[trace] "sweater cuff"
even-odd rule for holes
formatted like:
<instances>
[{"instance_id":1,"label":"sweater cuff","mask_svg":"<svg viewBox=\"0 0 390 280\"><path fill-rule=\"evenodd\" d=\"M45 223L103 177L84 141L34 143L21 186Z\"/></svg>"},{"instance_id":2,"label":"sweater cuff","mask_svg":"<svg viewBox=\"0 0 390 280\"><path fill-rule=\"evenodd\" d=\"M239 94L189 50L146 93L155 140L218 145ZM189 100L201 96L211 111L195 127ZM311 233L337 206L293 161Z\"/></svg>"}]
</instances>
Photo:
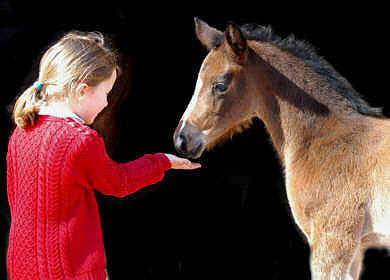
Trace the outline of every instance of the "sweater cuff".
<instances>
[{"instance_id":1,"label":"sweater cuff","mask_svg":"<svg viewBox=\"0 0 390 280\"><path fill-rule=\"evenodd\" d=\"M165 171L171 168L171 165L170 161L166 155L162 153L156 153L155 155L159 161L161 165L163 170Z\"/></svg>"}]
</instances>

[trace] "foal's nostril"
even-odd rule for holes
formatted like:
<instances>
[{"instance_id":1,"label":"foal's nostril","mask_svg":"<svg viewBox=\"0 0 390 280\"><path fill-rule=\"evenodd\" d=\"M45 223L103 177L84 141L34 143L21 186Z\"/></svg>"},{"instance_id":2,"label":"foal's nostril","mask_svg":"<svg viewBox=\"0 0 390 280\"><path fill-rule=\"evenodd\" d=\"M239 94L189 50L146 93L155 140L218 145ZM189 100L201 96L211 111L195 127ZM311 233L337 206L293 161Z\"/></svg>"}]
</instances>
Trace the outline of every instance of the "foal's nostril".
<instances>
[{"instance_id":1,"label":"foal's nostril","mask_svg":"<svg viewBox=\"0 0 390 280\"><path fill-rule=\"evenodd\" d=\"M187 141L185 137L181 132L178 137L178 147L181 152L186 153L187 151Z\"/></svg>"}]
</instances>

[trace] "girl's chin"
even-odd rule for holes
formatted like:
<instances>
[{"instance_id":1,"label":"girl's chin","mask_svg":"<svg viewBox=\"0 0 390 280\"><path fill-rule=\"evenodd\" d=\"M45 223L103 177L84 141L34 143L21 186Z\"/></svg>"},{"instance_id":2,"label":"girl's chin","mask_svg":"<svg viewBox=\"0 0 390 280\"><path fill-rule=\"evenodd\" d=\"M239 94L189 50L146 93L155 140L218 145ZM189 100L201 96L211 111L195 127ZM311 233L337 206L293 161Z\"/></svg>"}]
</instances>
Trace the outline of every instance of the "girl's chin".
<instances>
[{"instance_id":1,"label":"girl's chin","mask_svg":"<svg viewBox=\"0 0 390 280\"><path fill-rule=\"evenodd\" d=\"M85 122L85 124L90 125L92 125L95 121L100 112L99 113L94 116L93 116L89 118L86 117L84 120Z\"/></svg>"},{"instance_id":2,"label":"girl's chin","mask_svg":"<svg viewBox=\"0 0 390 280\"><path fill-rule=\"evenodd\" d=\"M86 124L91 125L94 123L97 117L97 116L90 118L85 121Z\"/></svg>"}]
</instances>

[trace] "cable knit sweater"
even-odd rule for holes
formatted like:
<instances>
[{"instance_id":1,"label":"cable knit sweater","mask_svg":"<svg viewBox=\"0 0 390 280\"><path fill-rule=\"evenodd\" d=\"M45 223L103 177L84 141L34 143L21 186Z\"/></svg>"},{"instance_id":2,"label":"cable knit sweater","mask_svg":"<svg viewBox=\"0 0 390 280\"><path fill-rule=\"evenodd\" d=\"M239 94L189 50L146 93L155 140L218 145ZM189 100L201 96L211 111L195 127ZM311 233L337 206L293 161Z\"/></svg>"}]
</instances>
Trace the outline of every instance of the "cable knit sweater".
<instances>
[{"instance_id":1,"label":"cable knit sweater","mask_svg":"<svg viewBox=\"0 0 390 280\"><path fill-rule=\"evenodd\" d=\"M62 118L46 115L41 115L34 126L25 130L16 127L10 138L7 156L7 188L11 214L11 224L7 257L7 267L10 280L58 280L105 280L105 261L103 241L97 202L94 193L94 189L109 196L124 197L146 186L159 182L164 177L164 172L171 167L168 158L160 153L153 155L149 154L131 162L120 164L110 159L106 152L103 140L96 131L70 118Z\"/></svg>"}]
</instances>

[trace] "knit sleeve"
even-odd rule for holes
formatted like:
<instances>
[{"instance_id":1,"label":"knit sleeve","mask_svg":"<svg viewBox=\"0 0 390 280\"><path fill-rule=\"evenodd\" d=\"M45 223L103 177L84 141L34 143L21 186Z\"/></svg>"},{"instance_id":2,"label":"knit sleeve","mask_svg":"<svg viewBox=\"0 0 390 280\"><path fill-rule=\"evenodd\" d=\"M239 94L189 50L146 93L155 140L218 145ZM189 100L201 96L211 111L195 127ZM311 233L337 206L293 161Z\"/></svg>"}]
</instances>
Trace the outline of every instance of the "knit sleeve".
<instances>
[{"instance_id":1,"label":"knit sleeve","mask_svg":"<svg viewBox=\"0 0 390 280\"><path fill-rule=\"evenodd\" d=\"M10 206L11 214L12 216L13 202L14 180L13 164L12 160L11 151L11 140L9 143L8 150L6 156L6 162L7 166L6 173L7 189L8 201Z\"/></svg>"},{"instance_id":2,"label":"knit sleeve","mask_svg":"<svg viewBox=\"0 0 390 280\"><path fill-rule=\"evenodd\" d=\"M118 163L112 160L108 155L102 138L93 133L84 138L74 158L74 169L77 169L78 178L76 178L80 184L91 189L95 189L105 195L109 195L117 197L124 197L137 191L142 188L156 183L162 180L164 176L164 172L172 167L169 160L163 153L147 154L133 161L125 163Z\"/></svg>"}]
</instances>

